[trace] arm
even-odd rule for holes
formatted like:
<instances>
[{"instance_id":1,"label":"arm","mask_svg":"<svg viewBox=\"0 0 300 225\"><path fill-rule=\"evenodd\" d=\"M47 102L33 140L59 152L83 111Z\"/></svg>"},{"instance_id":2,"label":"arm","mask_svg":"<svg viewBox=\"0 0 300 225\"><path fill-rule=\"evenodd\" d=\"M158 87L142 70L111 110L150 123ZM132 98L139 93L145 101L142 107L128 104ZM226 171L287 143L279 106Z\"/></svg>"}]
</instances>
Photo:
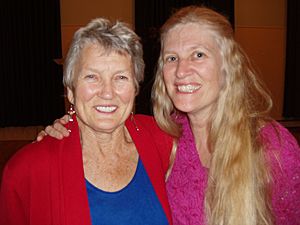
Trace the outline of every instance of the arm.
<instances>
[{"instance_id":1,"label":"arm","mask_svg":"<svg viewBox=\"0 0 300 225\"><path fill-rule=\"evenodd\" d=\"M22 198L19 194L16 188L17 185L20 186L16 180L20 174L15 175L11 173L8 166L6 166L3 175L0 193L0 224L4 224L23 225L27 224L28 218L26 218L26 214L24 209L25 203L24 203Z\"/></svg>"},{"instance_id":2,"label":"arm","mask_svg":"<svg viewBox=\"0 0 300 225\"><path fill-rule=\"evenodd\" d=\"M275 219L276 225L283 224L298 224L300 221L300 208L296 206L300 205L300 149L298 144L294 137L290 134L288 130L283 127L279 124L275 123L276 124L269 125L264 128L262 134L264 143L267 153L269 162L271 166L272 184L272 206Z\"/></svg>"},{"instance_id":3,"label":"arm","mask_svg":"<svg viewBox=\"0 0 300 225\"><path fill-rule=\"evenodd\" d=\"M47 135L49 135L57 139L62 139L69 136L69 132L65 126L64 125L68 123L70 118L70 116L68 115L64 115L63 117L54 121L53 125L50 125L45 128L45 130L42 130L38 135L36 139L36 141L40 141Z\"/></svg>"}]
</instances>

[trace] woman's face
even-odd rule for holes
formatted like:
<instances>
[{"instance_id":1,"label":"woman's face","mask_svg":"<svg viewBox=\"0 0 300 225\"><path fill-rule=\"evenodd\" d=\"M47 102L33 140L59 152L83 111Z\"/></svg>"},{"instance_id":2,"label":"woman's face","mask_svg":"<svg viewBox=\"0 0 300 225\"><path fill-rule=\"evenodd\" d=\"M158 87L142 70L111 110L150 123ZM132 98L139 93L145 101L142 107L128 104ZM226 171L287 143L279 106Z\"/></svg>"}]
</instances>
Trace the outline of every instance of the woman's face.
<instances>
[{"instance_id":1,"label":"woman's face","mask_svg":"<svg viewBox=\"0 0 300 225\"><path fill-rule=\"evenodd\" d=\"M133 106L136 92L134 84L134 73L132 67L131 59L129 55L121 55L115 52L105 53L102 47L91 43L82 49L81 56L76 65L74 81L74 90L68 89L68 99L74 105L80 128L86 127L98 132L110 133L119 127L123 125L125 121L131 113Z\"/></svg>"},{"instance_id":2,"label":"woman's face","mask_svg":"<svg viewBox=\"0 0 300 225\"><path fill-rule=\"evenodd\" d=\"M214 40L211 32L197 24L193 23L176 25L175 27L168 31L163 42L163 62L164 60L163 73L164 81L169 95L173 103L178 110L188 113L188 115L197 115L200 113L206 115L210 115L213 104L216 102L223 83L223 78L221 72L222 60L216 41Z\"/></svg>"}]
</instances>

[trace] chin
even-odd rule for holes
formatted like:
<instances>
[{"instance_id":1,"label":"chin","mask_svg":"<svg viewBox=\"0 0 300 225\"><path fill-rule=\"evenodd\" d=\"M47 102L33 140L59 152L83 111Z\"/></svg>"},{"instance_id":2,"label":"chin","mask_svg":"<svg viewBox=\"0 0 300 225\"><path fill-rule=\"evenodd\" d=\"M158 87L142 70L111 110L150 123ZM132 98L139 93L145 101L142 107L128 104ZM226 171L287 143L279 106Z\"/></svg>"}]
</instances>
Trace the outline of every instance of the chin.
<instances>
[{"instance_id":1,"label":"chin","mask_svg":"<svg viewBox=\"0 0 300 225\"><path fill-rule=\"evenodd\" d=\"M193 111L193 109L189 107L185 106L180 105L182 106L176 106L175 104L176 109L184 113L188 113Z\"/></svg>"},{"instance_id":2,"label":"chin","mask_svg":"<svg viewBox=\"0 0 300 225\"><path fill-rule=\"evenodd\" d=\"M179 101L181 102L174 102L174 105L179 111L186 112L186 113L191 111L194 110L194 107L192 106L193 104L189 102L185 101L187 102Z\"/></svg>"},{"instance_id":3,"label":"chin","mask_svg":"<svg viewBox=\"0 0 300 225\"><path fill-rule=\"evenodd\" d=\"M115 127L98 127L94 130L97 132L104 133L111 133L117 128Z\"/></svg>"}]
</instances>

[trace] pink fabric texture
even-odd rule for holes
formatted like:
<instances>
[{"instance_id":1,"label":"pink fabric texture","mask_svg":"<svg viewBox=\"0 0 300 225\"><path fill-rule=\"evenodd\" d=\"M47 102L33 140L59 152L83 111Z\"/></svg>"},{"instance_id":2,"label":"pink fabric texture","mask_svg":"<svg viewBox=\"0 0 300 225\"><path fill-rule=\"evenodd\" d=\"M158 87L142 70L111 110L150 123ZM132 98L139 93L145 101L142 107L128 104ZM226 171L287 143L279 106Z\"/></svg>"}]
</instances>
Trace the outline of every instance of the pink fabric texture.
<instances>
[{"instance_id":1,"label":"pink fabric texture","mask_svg":"<svg viewBox=\"0 0 300 225\"><path fill-rule=\"evenodd\" d=\"M271 122L261 129L261 135L266 151L267 160L270 164L273 179L272 188L272 206L276 225L296 225L300 223L300 150L296 140L286 129L276 122ZM167 191L173 218L173 225L206 225L206 220L204 210L204 202L205 190L207 185L208 169L202 166L195 144L193 135L186 117L182 117L177 121L183 124L183 134L179 141L175 160L172 171L167 182Z\"/></svg>"}]
</instances>

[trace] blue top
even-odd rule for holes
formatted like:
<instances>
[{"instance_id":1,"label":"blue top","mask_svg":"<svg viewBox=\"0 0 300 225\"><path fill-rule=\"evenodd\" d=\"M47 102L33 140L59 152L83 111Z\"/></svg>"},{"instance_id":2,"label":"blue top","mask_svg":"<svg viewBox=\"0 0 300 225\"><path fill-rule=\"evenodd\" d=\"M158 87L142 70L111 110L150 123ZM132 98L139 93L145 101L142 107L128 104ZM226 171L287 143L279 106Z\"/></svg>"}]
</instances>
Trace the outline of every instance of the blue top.
<instances>
[{"instance_id":1,"label":"blue top","mask_svg":"<svg viewBox=\"0 0 300 225\"><path fill-rule=\"evenodd\" d=\"M167 218L159 201L141 160L139 158L135 175L128 185L119 191L115 192L107 192L99 189L86 180L87 191L92 223L94 225L164 225L168 224Z\"/></svg>"}]
</instances>

